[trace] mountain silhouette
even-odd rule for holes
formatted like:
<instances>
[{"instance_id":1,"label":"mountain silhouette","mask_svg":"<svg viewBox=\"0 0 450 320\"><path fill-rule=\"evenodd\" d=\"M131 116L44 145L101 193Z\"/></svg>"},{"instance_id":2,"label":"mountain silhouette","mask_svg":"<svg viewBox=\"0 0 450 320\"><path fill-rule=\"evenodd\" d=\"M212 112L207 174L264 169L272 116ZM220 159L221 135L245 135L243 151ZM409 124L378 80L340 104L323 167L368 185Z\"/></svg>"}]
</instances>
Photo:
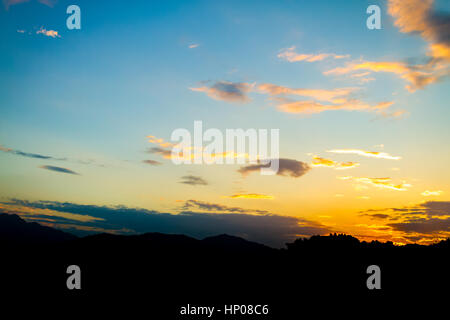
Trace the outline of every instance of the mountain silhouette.
<instances>
[{"instance_id":1,"label":"mountain silhouette","mask_svg":"<svg viewBox=\"0 0 450 320\"><path fill-rule=\"evenodd\" d=\"M450 285L448 256L450 252L449 239L430 246L417 245L397 246L390 242L382 243L377 241L365 242L346 234L334 234L298 239L286 245L286 249L275 249L234 236L223 234L199 240L185 235L154 233L131 235L99 234L78 238L70 234L34 223L29 223L17 216L1 214L0 219L0 246L2 250L2 262L0 266L0 275L4 275L1 285L12 296L22 297L24 292L33 293L35 297L49 297L71 301L75 296L81 299L104 298L111 304L123 305L127 301L134 305L151 306L152 316L162 319L177 318L176 310L183 304L253 303L268 304L272 307L271 319L283 319L293 314L298 315L299 298L304 308L312 307L315 302L327 299L344 302L352 298L352 303L366 299L378 304L396 300L400 296L432 292ZM82 271L82 290L69 291L66 286L67 267L76 264ZM369 276L366 271L369 265L378 265L382 271L382 290L369 291L365 282Z\"/></svg>"},{"instance_id":2,"label":"mountain silhouette","mask_svg":"<svg viewBox=\"0 0 450 320\"><path fill-rule=\"evenodd\" d=\"M27 222L17 215L11 214L0 214L0 242L4 244L8 243L13 244L34 243L32 244L41 243L48 243L60 241L73 240L77 238L76 236L50 227L44 226L34 222Z\"/></svg>"}]
</instances>

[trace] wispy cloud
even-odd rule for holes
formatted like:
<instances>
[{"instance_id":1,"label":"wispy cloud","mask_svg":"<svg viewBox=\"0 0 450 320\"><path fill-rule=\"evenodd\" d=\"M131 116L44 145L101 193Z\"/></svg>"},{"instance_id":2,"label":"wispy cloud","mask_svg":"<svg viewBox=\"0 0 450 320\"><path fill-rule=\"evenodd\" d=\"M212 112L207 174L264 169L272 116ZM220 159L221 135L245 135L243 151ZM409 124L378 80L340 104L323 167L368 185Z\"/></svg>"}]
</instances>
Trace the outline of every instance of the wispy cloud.
<instances>
[{"instance_id":1,"label":"wispy cloud","mask_svg":"<svg viewBox=\"0 0 450 320\"><path fill-rule=\"evenodd\" d=\"M96 165L101 167L105 167L107 165L97 162L96 160L92 159L85 159L69 158L63 157L65 158L59 158L54 156L38 154L35 153L25 152L15 149L3 147L4 146L0 145L0 151L11 154L28 158L43 160L56 161L65 161L86 165Z\"/></svg>"},{"instance_id":2,"label":"wispy cloud","mask_svg":"<svg viewBox=\"0 0 450 320\"><path fill-rule=\"evenodd\" d=\"M444 192L440 190L432 191L427 190L421 193L422 196L439 196Z\"/></svg>"},{"instance_id":3,"label":"wispy cloud","mask_svg":"<svg viewBox=\"0 0 450 320\"><path fill-rule=\"evenodd\" d=\"M295 51L296 47L292 45L292 47L284 49L278 54L278 58L291 62L296 62L300 61L313 62L321 61L328 58L339 59L347 58L351 56L349 55L340 55L332 53L305 54L300 54Z\"/></svg>"},{"instance_id":4,"label":"wispy cloud","mask_svg":"<svg viewBox=\"0 0 450 320\"><path fill-rule=\"evenodd\" d=\"M159 146L163 148L172 147L175 145L170 142L166 142L163 138L159 138L155 136L151 135L148 135L147 138L148 138L148 142L159 145Z\"/></svg>"},{"instance_id":5,"label":"wispy cloud","mask_svg":"<svg viewBox=\"0 0 450 320\"><path fill-rule=\"evenodd\" d=\"M20 151L21 150L15 150L10 148L6 148L0 145L0 151L20 156L31 158L49 160L57 160L61 161L68 160L65 158L58 158L51 156L38 154Z\"/></svg>"},{"instance_id":6,"label":"wispy cloud","mask_svg":"<svg viewBox=\"0 0 450 320\"><path fill-rule=\"evenodd\" d=\"M289 113L300 114L313 114L320 113L326 111L336 110L357 111L365 111L380 112L385 109L389 108L394 102L387 101L372 105L369 104L356 99L346 100L348 99L341 99L340 103L336 104L327 104L321 103L314 101L294 101L286 99L280 99L278 104L277 109L283 112Z\"/></svg>"},{"instance_id":7,"label":"wispy cloud","mask_svg":"<svg viewBox=\"0 0 450 320\"><path fill-rule=\"evenodd\" d=\"M191 185L195 186L198 185L208 185L208 182L199 176L187 175L188 176L183 176L179 182L179 183Z\"/></svg>"},{"instance_id":8,"label":"wispy cloud","mask_svg":"<svg viewBox=\"0 0 450 320\"><path fill-rule=\"evenodd\" d=\"M319 89L297 88L291 88L269 83L258 84L260 85L245 83L234 83L221 81L216 83L210 87L190 88L191 90L203 92L207 93L211 98L224 101L244 103L250 101L247 93L254 92L269 95L271 100L275 102L277 109L282 112L291 113L315 114L330 110L365 111L380 113L384 113L393 103L392 101L385 101L375 104L370 104L351 97L353 93L360 88L353 88ZM315 99L313 100L294 100L289 96L301 96Z\"/></svg>"},{"instance_id":9,"label":"wispy cloud","mask_svg":"<svg viewBox=\"0 0 450 320\"><path fill-rule=\"evenodd\" d=\"M198 200L187 200L182 207L182 210L201 210L212 211L222 213L229 213L252 214L269 214L270 212L265 210L253 209L248 209L240 207L232 207L220 204L207 202Z\"/></svg>"},{"instance_id":10,"label":"wispy cloud","mask_svg":"<svg viewBox=\"0 0 450 320\"><path fill-rule=\"evenodd\" d=\"M338 177L338 179L343 180L355 181L356 182L365 184L373 186L379 188L398 191L407 191L410 186L412 185L404 182L397 184L392 183L392 179L388 177L378 178L363 177L341 176L343 177Z\"/></svg>"},{"instance_id":11,"label":"wispy cloud","mask_svg":"<svg viewBox=\"0 0 450 320\"><path fill-rule=\"evenodd\" d=\"M395 160L399 160L402 158L399 156L392 156L389 154L384 152L372 151L367 151L359 149L334 149L332 150L326 151L331 153L346 154L354 154L366 157Z\"/></svg>"},{"instance_id":12,"label":"wispy cloud","mask_svg":"<svg viewBox=\"0 0 450 320\"><path fill-rule=\"evenodd\" d=\"M326 167L333 168L337 170L342 170L354 168L359 166L360 164L356 162L350 162L352 161L346 162L337 162L333 160L324 158L317 156L313 156L312 166L315 167Z\"/></svg>"},{"instance_id":13,"label":"wispy cloud","mask_svg":"<svg viewBox=\"0 0 450 320\"><path fill-rule=\"evenodd\" d=\"M46 30L45 28L41 27L37 32L36 30L36 34L42 34L49 37L55 38L59 38L61 37L58 32L59 31L53 30Z\"/></svg>"},{"instance_id":14,"label":"wispy cloud","mask_svg":"<svg viewBox=\"0 0 450 320\"><path fill-rule=\"evenodd\" d=\"M152 154L157 154L161 156L166 159L171 159L172 155L172 151L170 150L159 147L153 147L148 149L148 152Z\"/></svg>"},{"instance_id":15,"label":"wispy cloud","mask_svg":"<svg viewBox=\"0 0 450 320\"><path fill-rule=\"evenodd\" d=\"M261 93L265 93L273 96L280 95L292 95L308 97L321 101L335 102L337 103L342 102L342 99L349 96L360 88L340 88L328 90L324 89L291 88L290 88L269 83L265 83L257 86L257 88Z\"/></svg>"},{"instance_id":16,"label":"wispy cloud","mask_svg":"<svg viewBox=\"0 0 450 320\"><path fill-rule=\"evenodd\" d=\"M350 62L344 67L338 67L324 72L324 75L345 75L356 71L367 70L374 72L380 72L393 73L408 83L405 87L408 91L413 92L418 89L422 89L428 85L436 82L448 74L448 67L441 63L438 64L430 62L426 64L420 64L412 65L404 62L390 61L382 61L378 62L372 61L363 61L361 62Z\"/></svg>"},{"instance_id":17,"label":"wispy cloud","mask_svg":"<svg viewBox=\"0 0 450 320\"><path fill-rule=\"evenodd\" d=\"M199 47L199 44L190 44L188 47L189 49L193 49Z\"/></svg>"},{"instance_id":18,"label":"wispy cloud","mask_svg":"<svg viewBox=\"0 0 450 320\"><path fill-rule=\"evenodd\" d=\"M239 103L245 103L251 101L247 94L252 90L253 85L248 83L241 83L225 81L220 81L215 83L209 87L205 86L196 88L190 88L190 90L200 92L204 92L210 97L216 100L220 100L228 102Z\"/></svg>"},{"instance_id":19,"label":"wispy cloud","mask_svg":"<svg viewBox=\"0 0 450 320\"><path fill-rule=\"evenodd\" d=\"M162 165L162 163L158 161L149 159L141 161L146 164L148 164L154 166Z\"/></svg>"},{"instance_id":20,"label":"wispy cloud","mask_svg":"<svg viewBox=\"0 0 450 320\"><path fill-rule=\"evenodd\" d=\"M79 175L79 174L69 169L61 167L47 165L43 165L38 167L44 169L61 173L71 174L75 175Z\"/></svg>"}]
</instances>

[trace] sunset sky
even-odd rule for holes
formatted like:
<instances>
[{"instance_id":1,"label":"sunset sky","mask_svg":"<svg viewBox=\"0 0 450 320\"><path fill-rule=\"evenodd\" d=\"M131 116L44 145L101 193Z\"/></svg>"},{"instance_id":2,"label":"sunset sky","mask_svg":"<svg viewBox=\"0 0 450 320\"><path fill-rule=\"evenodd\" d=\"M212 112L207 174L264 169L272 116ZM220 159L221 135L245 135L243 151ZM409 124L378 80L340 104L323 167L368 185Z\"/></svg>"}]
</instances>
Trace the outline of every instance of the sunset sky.
<instances>
[{"instance_id":1,"label":"sunset sky","mask_svg":"<svg viewBox=\"0 0 450 320\"><path fill-rule=\"evenodd\" d=\"M450 99L450 2L445 0L329 1L135 1L101 1L3 0L0 11L0 211L18 214L27 219L81 234L96 232L132 233L151 232L183 233L198 237L226 233L276 246L300 237L343 231L364 240L427 243L450 237L449 103ZM193 131L194 120L201 120L205 129L280 129L280 174L268 176L254 172L246 165L175 165L169 158L172 132L179 127ZM66 7L76 3L81 9L81 30L68 30ZM381 7L381 30L368 30L366 8L372 4Z\"/></svg>"}]
</instances>

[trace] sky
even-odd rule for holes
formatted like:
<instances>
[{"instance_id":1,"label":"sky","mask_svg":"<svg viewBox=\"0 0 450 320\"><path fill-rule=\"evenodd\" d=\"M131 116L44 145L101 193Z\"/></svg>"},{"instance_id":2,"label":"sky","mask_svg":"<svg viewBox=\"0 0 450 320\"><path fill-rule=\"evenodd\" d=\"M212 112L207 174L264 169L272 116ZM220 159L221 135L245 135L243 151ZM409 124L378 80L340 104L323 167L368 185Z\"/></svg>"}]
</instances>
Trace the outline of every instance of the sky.
<instances>
[{"instance_id":1,"label":"sky","mask_svg":"<svg viewBox=\"0 0 450 320\"><path fill-rule=\"evenodd\" d=\"M341 232L366 240L391 241L398 244L435 242L450 236L449 140L450 2L437 0L335 1L137 1L109 1L3 0L0 6L0 198L0 211L82 235L100 231L125 234L148 232L182 233L197 237L228 233L277 247L298 237ZM176 165L170 160L171 133L181 127L193 132L195 120L201 120L205 129L279 129L280 172L275 175L261 175L248 164ZM81 29L68 29L66 8L74 3L81 8ZM381 29L369 29L366 24L368 5L380 6Z\"/></svg>"}]
</instances>

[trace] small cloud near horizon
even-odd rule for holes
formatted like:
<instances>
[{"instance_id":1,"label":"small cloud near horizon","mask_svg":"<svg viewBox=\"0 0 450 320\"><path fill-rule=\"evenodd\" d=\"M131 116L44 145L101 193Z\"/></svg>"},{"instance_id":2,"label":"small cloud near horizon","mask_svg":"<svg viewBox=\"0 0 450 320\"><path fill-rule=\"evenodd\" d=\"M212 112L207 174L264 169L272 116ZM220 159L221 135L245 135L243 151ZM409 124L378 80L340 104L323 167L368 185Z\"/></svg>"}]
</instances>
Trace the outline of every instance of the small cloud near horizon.
<instances>
[{"instance_id":1,"label":"small cloud near horizon","mask_svg":"<svg viewBox=\"0 0 450 320\"><path fill-rule=\"evenodd\" d=\"M194 186L201 185L208 185L208 182L199 176L188 175L186 176L181 177L181 181L178 182L180 183Z\"/></svg>"},{"instance_id":2,"label":"small cloud near horizon","mask_svg":"<svg viewBox=\"0 0 450 320\"><path fill-rule=\"evenodd\" d=\"M41 165L43 166L39 166L39 168L48 170L61 173L71 174L75 175L79 175L79 173L76 173L76 172L66 168L53 166L47 165Z\"/></svg>"}]
</instances>

